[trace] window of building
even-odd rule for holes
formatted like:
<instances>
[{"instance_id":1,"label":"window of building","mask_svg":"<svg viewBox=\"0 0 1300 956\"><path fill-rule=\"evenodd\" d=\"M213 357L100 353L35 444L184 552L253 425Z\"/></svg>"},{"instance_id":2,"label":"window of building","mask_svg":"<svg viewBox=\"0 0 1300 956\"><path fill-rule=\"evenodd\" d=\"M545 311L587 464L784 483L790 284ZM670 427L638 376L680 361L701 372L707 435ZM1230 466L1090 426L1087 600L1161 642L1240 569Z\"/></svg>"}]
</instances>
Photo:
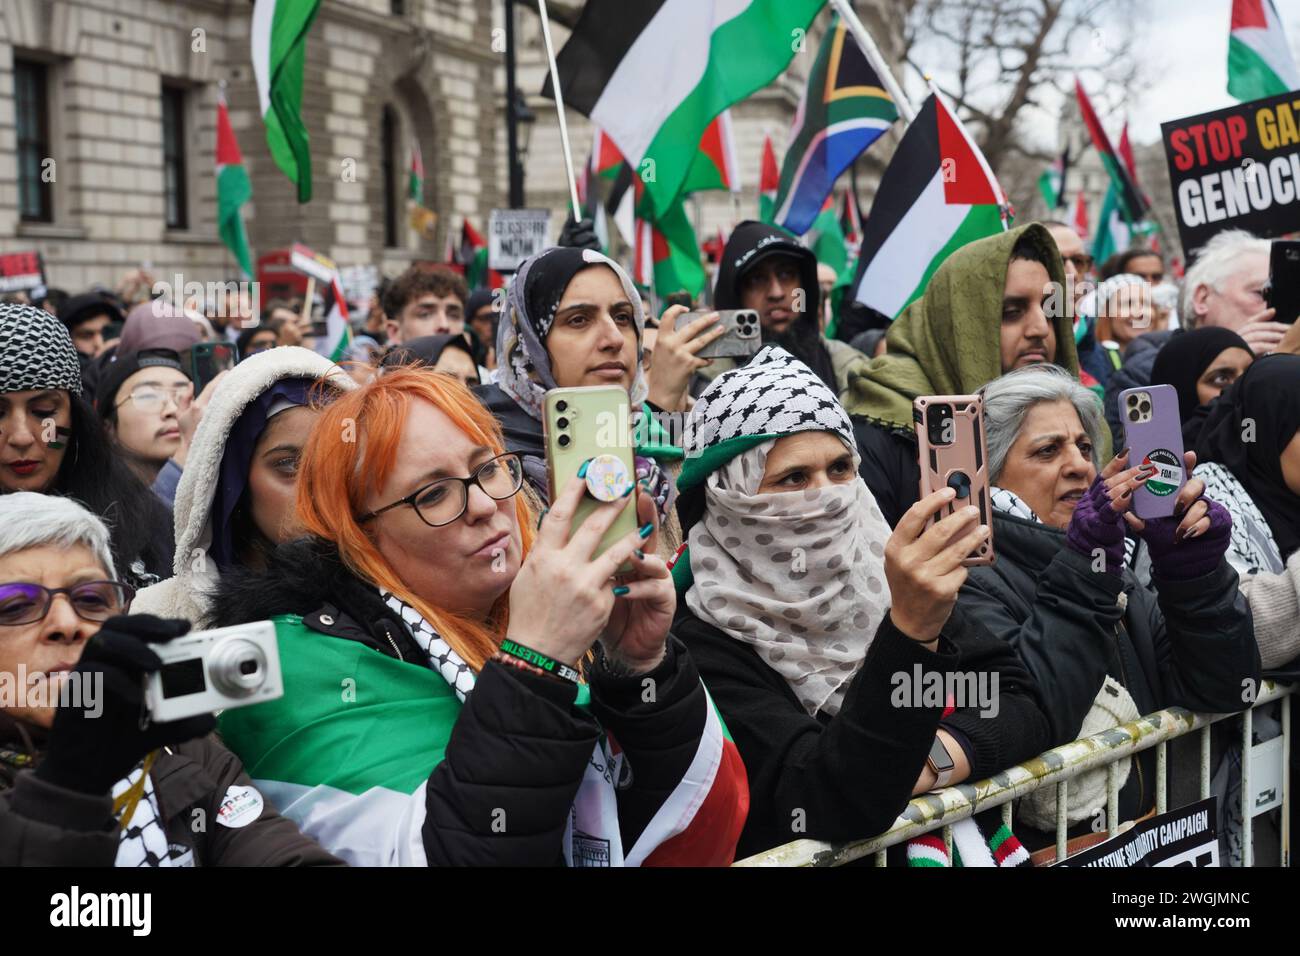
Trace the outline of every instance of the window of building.
<instances>
[{"instance_id":1,"label":"window of building","mask_svg":"<svg viewBox=\"0 0 1300 956\"><path fill-rule=\"evenodd\" d=\"M382 115L381 146L385 246L391 248L398 246L399 224L396 165L399 152L397 144L399 124L395 110L390 106L385 106Z\"/></svg>"},{"instance_id":2,"label":"window of building","mask_svg":"<svg viewBox=\"0 0 1300 956\"><path fill-rule=\"evenodd\" d=\"M165 206L166 224L169 229L187 229L189 224L187 195L186 138L186 91L178 86L164 85L162 89L162 124Z\"/></svg>"},{"instance_id":3,"label":"window of building","mask_svg":"<svg viewBox=\"0 0 1300 956\"><path fill-rule=\"evenodd\" d=\"M20 216L23 221L53 222L53 202L51 177L45 175L47 167L46 160L51 158L49 123L48 65L15 57L14 71Z\"/></svg>"}]
</instances>

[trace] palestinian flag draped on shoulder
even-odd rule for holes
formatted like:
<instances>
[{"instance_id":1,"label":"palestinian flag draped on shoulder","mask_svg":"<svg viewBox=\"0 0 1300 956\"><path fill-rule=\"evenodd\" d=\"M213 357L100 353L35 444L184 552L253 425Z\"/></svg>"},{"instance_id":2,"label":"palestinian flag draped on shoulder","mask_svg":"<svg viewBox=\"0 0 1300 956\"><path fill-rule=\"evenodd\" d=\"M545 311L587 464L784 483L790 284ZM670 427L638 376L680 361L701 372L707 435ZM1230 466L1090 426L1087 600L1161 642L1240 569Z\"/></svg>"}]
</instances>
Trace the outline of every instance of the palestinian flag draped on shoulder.
<instances>
[{"instance_id":1,"label":"palestinian flag draped on shoulder","mask_svg":"<svg viewBox=\"0 0 1300 956\"><path fill-rule=\"evenodd\" d=\"M722 110L772 82L784 70L803 42L803 34L825 0L589 0L556 62L565 103L604 129L645 182L648 203L656 216L665 213L676 200L708 125ZM554 95L549 76L542 94Z\"/></svg>"},{"instance_id":2,"label":"palestinian flag draped on shoulder","mask_svg":"<svg viewBox=\"0 0 1300 956\"><path fill-rule=\"evenodd\" d=\"M444 755L463 705L459 695L474 693L453 662L446 678L439 671L389 657L356 641L324 636L307 628L299 616L275 617L284 692L282 698L253 706L226 710L219 719L222 738L242 761L259 789L307 834L352 865L427 866L423 837L427 780ZM729 863L748 802L736 799L746 780L738 752L710 699L701 712L699 746L674 789L664 794L655 813L630 848L622 846L614 781L620 778L624 756L612 734L603 733L574 800L563 852L570 865L722 865ZM600 864L583 857L583 846L608 840L608 857ZM575 705L588 710L590 696L583 684Z\"/></svg>"},{"instance_id":3,"label":"palestinian flag draped on shoulder","mask_svg":"<svg viewBox=\"0 0 1300 956\"><path fill-rule=\"evenodd\" d=\"M882 178L864 227L854 291L855 300L893 318L921 295L936 269L953 251L970 242L1006 230L1006 200L982 153L947 106L933 93L927 97L901 139Z\"/></svg>"}]
</instances>

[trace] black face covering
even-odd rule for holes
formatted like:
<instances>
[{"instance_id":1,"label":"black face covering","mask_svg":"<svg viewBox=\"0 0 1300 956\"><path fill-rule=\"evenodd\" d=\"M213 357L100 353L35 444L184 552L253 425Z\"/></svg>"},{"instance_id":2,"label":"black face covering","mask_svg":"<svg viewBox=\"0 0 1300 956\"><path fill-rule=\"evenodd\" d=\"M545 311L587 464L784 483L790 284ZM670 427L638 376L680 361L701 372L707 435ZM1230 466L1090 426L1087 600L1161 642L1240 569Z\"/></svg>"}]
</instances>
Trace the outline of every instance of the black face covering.
<instances>
[{"instance_id":1,"label":"black face covering","mask_svg":"<svg viewBox=\"0 0 1300 956\"><path fill-rule=\"evenodd\" d=\"M1284 561L1300 547L1300 496L1288 489L1282 472L1281 453L1300 430L1300 356L1276 354L1259 359L1211 406L1196 447L1198 461L1222 463L1240 481L1268 523ZM1253 430L1254 441L1242 440Z\"/></svg>"},{"instance_id":2,"label":"black face covering","mask_svg":"<svg viewBox=\"0 0 1300 956\"><path fill-rule=\"evenodd\" d=\"M1226 328L1208 327L1174 334L1160 350L1152 367L1151 384L1169 384L1176 388L1185 447L1193 448L1204 424L1209 405L1201 403L1197 390L1198 380L1222 352L1231 348L1240 348L1253 356L1253 352L1240 336Z\"/></svg>"}]
</instances>

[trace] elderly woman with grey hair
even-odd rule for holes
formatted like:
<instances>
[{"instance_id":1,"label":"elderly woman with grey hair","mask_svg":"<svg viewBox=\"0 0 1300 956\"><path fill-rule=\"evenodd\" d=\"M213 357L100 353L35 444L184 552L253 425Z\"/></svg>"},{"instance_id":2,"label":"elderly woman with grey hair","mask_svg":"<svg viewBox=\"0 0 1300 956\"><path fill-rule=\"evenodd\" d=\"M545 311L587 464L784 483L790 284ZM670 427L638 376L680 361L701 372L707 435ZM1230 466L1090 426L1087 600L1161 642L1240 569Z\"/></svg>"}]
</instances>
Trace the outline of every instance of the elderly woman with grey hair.
<instances>
[{"instance_id":1,"label":"elderly woman with grey hair","mask_svg":"<svg viewBox=\"0 0 1300 956\"><path fill-rule=\"evenodd\" d=\"M134 590L116 578L108 530L99 518L72 499L26 492L0 496L0 686L7 690L0 694L0 865L87 866L338 865L337 861L268 804L245 773L239 760L210 733L216 723L211 713L152 725L143 715L143 677L162 666L154 648L188 630L187 622L127 613Z\"/></svg>"},{"instance_id":2,"label":"elderly woman with grey hair","mask_svg":"<svg viewBox=\"0 0 1300 956\"><path fill-rule=\"evenodd\" d=\"M1193 477L1180 492L1174 516L1143 521L1131 514L1132 492L1150 477L1150 467L1129 467L1126 448L1100 470L1098 457L1103 421L1094 395L1067 374L1048 367L1032 367L1010 372L983 388L992 494L995 564L971 570L958 603L1013 646L1044 692L1055 745L1171 705L1212 712L1241 711L1250 699L1242 689L1258 685L1260 662L1249 613L1238 591L1238 575L1224 559L1232 520L1222 506L1203 497L1204 483ZM1153 758L1146 751L1120 792L1120 821L1137 819L1152 807L1156 790ZM1152 557L1152 588L1143 588L1125 563L1126 526L1139 536ZM1092 815L1085 817L1071 787L1070 820L1091 831ZM1186 463L1189 474L1196 460L1189 452Z\"/></svg>"}]
</instances>

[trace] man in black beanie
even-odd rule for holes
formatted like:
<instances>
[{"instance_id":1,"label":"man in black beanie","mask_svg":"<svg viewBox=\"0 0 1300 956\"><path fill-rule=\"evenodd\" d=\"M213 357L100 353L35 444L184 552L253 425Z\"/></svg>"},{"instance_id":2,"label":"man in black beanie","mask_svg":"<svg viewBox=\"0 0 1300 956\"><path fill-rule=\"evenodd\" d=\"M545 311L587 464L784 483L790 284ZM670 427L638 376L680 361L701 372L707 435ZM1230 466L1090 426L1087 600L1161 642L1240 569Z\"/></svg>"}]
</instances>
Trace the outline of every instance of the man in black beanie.
<instances>
[{"instance_id":1,"label":"man in black beanie","mask_svg":"<svg viewBox=\"0 0 1300 956\"><path fill-rule=\"evenodd\" d=\"M817 278L817 260L812 251L801 245L793 235L776 226L750 220L740 223L730 235L721 257L713 299L715 309L752 309L758 312L763 344L778 344L807 365L838 397L847 392L850 372L867 364L867 358L844 342L824 339L820 327L820 290ZM714 376L732 365L717 359L708 370Z\"/></svg>"},{"instance_id":2,"label":"man in black beanie","mask_svg":"<svg viewBox=\"0 0 1300 956\"><path fill-rule=\"evenodd\" d=\"M101 294L92 292L72 297L66 300L58 312L58 317L68 329L77 350L83 358L82 364L93 358L104 348L104 329L112 323L123 323L124 315L115 303Z\"/></svg>"}]
</instances>

